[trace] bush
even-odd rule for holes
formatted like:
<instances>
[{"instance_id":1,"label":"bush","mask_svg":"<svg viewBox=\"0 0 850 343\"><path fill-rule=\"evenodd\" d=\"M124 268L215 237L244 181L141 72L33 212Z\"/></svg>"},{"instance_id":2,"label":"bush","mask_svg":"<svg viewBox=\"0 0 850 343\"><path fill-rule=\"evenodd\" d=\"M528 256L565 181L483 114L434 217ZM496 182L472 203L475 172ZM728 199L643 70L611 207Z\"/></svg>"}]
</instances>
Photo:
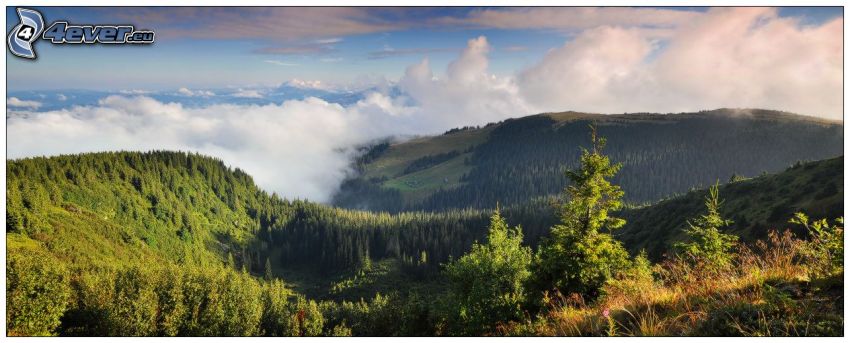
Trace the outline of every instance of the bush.
<instances>
[{"instance_id":1,"label":"bush","mask_svg":"<svg viewBox=\"0 0 850 343\"><path fill-rule=\"evenodd\" d=\"M510 229L497 210L492 216L486 244L475 243L469 253L446 266L446 273L452 283L452 298L457 306L451 316L456 316L459 334L478 334L492 330L495 323L520 319L522 315L521 305L525 300L524 284L530 275L529 267L532 257L530 248L522 246L522 230L518 227Z\"/></svg>"},{"instance_id":2,"label":"bush","mask_svg":"<svg viewBox=\"0 0 850 343\"><path fill-rule=\"evenodd\" d=\"M115 293L108 311L110 331L109 336L148 336L155 333L158 313L158 299L150 273L143 272L140 268L131 268L118 273L115 283Z\"/></svg>"},{"instance_id":3,"label":"bush","mask_svg":"<svg viewBox=\"0 0 850 343\"><path fill-rule=\"evenodd\" d=\"M685 231L691 241L686 243L678 243L674 246L694 264L700 264L711 271L718 272L729 267L735 256L732 251L738 240L737 236L720 232L721 228L730 224L732 222L721 217L719 211L722 202L719 198L719 184L709 187L709 194L705 199L707 213L687 222L689 226Z\"/></svg>"},{"instance_id":4,"label":"bush","mask_svg":"<svg viewBox=\"0 0 850 343\"><path fill-rule=\"evenodd\" d=\"M287 330L286 332L288 336L321 336L324 323L323 317L317 303L312 300L308 300L302 296L298 296L295 302L290 303L289 308L289 318Z\"/></svg>"},{"instance_id":5,"label":"bush","mask_svg":"<svg viewBox=\"0 0 850 343\"><path fill-rule=\"evenodd\" d=\"M637 303L648 303L652 293L656 290L658 285L653 275L652 266L646 255L646 251L643 251L635 257L629 268L616 277L607 281L602 288L602 295L606 303L624 303L628 302Z\"/></svg>"},{"instance_id":6,"label":"bush","mask_svg":"<svg viewBox=\"0 0 850 343\"><path fill-rule=\"evenodd\" d=\"M8 255L7 266L7 280L6 293L7 301L6 316L8 335L13 336L46 336L53 335L68 304L70 290L67 272L62 264L50 255L34 251L12 253Z\"/></svg>"},{"instance_id":7,"label":"bush","mask_svg":"<svg viewBox=\"0 0 850 343\"><path fill-rule=\"evenodd\" d=\"M283 336L287 334L287 328L290 317L288 299L291 293L280 280L275 279L267 284L263 291L263 299L264 303L260 326L261 334L268 336Z\"/></svg>"},{"instance_id":8,"label":"bush","mask_svg":"<svg viewBox=\"0 0 850 343\"><path fill-rule=\"evenodd\" d=\"M802 213L796 213L794 218L789 221L792 223L802 225L808 230L810 240L804 243L802 251L803 256L807 259L810 274L815 277L826 277L838 274L843 272L843 218L839 218L835 220L835 224L829 224L826 219L823 219L810 222L808 217Z\"/></svg>"}]
</instances>

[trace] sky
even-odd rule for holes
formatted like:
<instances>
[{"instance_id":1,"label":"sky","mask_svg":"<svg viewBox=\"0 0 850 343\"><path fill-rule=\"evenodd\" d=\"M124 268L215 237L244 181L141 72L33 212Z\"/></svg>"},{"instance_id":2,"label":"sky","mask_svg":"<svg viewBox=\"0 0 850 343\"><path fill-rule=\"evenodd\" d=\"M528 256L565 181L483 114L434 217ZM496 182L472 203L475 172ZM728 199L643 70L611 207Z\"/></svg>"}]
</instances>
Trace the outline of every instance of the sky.
<instances>
[{"instance_id":1,"label":"sky","mask_svg":"<svg viewBox=\"0 0 850 343\"><path fill-rule=\"evenodd\" d=\"M476 125L542 112L572 110L601 113L694 111L726 107L775 109L838 120L843 119L843 8L694 8L690 7L542 8L191 8L38 7L47 22L66 20L73 24L127 24L156 32L156 42L148 46L71 46L37 42L35 62L7 55L7 158L107 150L177 149L210 154L248 171L263 188L287 196L327 202L343 178L352 173L348 165L358 146L383 137L439 133L455 126ZM7 7L7 32L19 22L13 7Z\"/></svg>"}]
</instances>

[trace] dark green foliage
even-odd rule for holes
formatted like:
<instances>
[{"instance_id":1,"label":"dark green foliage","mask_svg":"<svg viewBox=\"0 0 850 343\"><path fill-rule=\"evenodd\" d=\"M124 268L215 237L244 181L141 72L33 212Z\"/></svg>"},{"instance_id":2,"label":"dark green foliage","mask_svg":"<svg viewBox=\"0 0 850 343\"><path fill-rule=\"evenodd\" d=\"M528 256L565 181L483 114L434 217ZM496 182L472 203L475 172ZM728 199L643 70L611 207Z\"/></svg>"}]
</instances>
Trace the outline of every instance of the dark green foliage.
<instances>
[{"instance_id":1,"label":"dark green foliage","mask_svg":"<svg viewBox=\"0 0 850 343\"><path fill-rule=\"evenodd\" d=\"M492 216L486 243L482 244L476 243L472 245L471 251L446 266L446 272L451 282L452 300L456 307L450 315L450 323L460 335L476 335L493 331L496 323L520 320L523 314L521 306L526 300L524 285L531 274L529 269L532 257L531 249L522 245L522 231L520 227L510 228L497 210Z\"/></svg>"},{"instance_id":2,"label":"dark green foliage","mask_svg":"<svg viewBox=\"0 0 850 343\"><path fill-rule=\"evenodd\" d=\"M792 229L797 235L804 236L808 235L804 227L789 224L788 219L793 217L795 212L802 211L815 218L837 218L843 216L843 157L820 161L797 164L778 174L757 177L719 186L719 192L724 195L724 205L719 210L720 215L733 221L724 231L740 237L741 242L750 243L766 238L769 230ZM628 222L616 235L633 254L645 248L651 260L660 260L665 253L671 252L675 242L687 240L684 230L689 227L683 218L695 218L705 213L705 199L709 194L708 190L695 190L678 197L665 200L650 206L623 210L620 214ZM831 190L832 195L821 198L817 196L823 190Z\"/></svg>"},{"instance_id":3,"label":"dark green foliage","mask_svg":"<svg viewBox=\"0 0 850 343\"><path fill-rule=\"evenodd\" d=\"M705 199L706 213L688 222L689 228L684 231L689 238L689 242L678 243L674 246L688 259L695 263L699 263L708 268L718 271L729 267L734 257L732 250L738 241L737 236L721 232L720 229L727 226L733 222L722 218L719 211L722 203L719 197L719 184L709 187L709 194Z\"/></svg>"},{"instance_id":4,"label":"dark green foliage","mask_svg":"<svg viewBox=\"0 0 850 343\"><path fill-rule=\"evenodd\" d=\"M600 155L587 152L589 168L570 174L575 186L554 216L545 199L505 208L501 213L512 222L522 223L524 232L497 225L505 237L473 245L487 236L488 211L471 209L434 213L408 212L395 215L338 209L303 201L291 202L261 191L245 172L225 166L221 161L193 154L169 152L112 152L7 161L7 329L10 335L98 335L222 336L265 335L423 335L491 332L505 321L520 320L533 308L514 307L526 292L521 283L527 249L520 244L534 246L560 216L564 229L553 230L553 238L563 249L547 256L580 256L574 262L561 258L539 258L539 274L551 277L549 283L537 283L537 290L549 289L560 281L565 290L592 294L600 282L626 280L625 285L636 285L648 275L646 258L632 261L607 229L620 224L616 217L640 213L651 214L641 228L617 232L632 247L670 240L675 234L654 231L698 214L701 191L682 198L684 209L669 210L669 203L623 212L610 212L619 206L619 190L608 181L617 170ZM800 209L822 218L820 211L840 213L843 195L840 159L799 165L782 174L739 181L720 189L730 201L720 210L740 226L732 229L756 232L771 217ZM335 302L311 300L290 289L277 272L293 269L315 274L321 284L334 275L357 275L361 278ZM478 295L497 294L494 299L468 303L464 306L483 315L468 322L453 322L459 303L444 293L446 277L437 272L441 264L472 249L470 256L489 256L493 258L467 258L467 268L454 269L455 280ZM836 224L811 231L816 240L838 243ZM834 333L836 318L826 316L813 323L812 330ZM497 256L520 256L519 263L501 263ZM389 262L393 273L379 273ZM635 232L652 235L636 241ZM827 264L834 267L835 255L828 255ZM580 216L587 209L595 216ZM574 269L577 273L550 272Z\"/></svg>"},{"instance_id":5,"label":"dark green foliage","mask_svg":"<svg viewBox=\"0 0 850 343\"><path fill-rule=\"evenodd\" d=\"M356 193L363 188L349 188L341 190L339 199L359 199L359 201L334 201L337 205L360 209L383 210L394 212L408 210L437 210L453 208L485 208L497 202L507 206L526 202L537 197L551 195L568 184L562 176L564 168L578 165L588 123L596 123L601 135L609 138L608 153L612 160L623 162L623 169L612 181L624 188L626 201L633 203L653 202L671 196L707 186L719 179L725 180L734 174L747 177L759 176L762 172L777 172L800 160L818 160L842 155L843 127L839 124L775 111L751 110L745 116L735 110L721 109L696 113L660 114L598 115L574 113L546 114L507 120L481 130L490 132L489 137L483 144L476 144L470 162L472 167L459 187L428 191L414 200L385 202L380 200L391 192L385 187L369 188L368 192Z\"/></svg>"},{"instance_id":6,"label":"dark green foliage","mask_svg":"<svg viewBox=\"0 0 850 343\"><path fill-rule=\"evenodd\" d=\"M428 155L417 159L412 162L404 169L403 174L408 174L413 173L417 171L426 169L430 167L441 163L447 161L460 155L460 153L456 150L447 153L443 153L434 155Z\"/></svg>"},{"instance_id":7,"label":"dark green foliage","mask_svg":"<svg viewBox=\"0 0 850 343\"><path fill-rule=\"evenodd\" d=\"M620 188L610 182L620 168L620 164L611 164L609 158L601 153L606 143L604 138L597 138L596 129L592 128L592 151L583 150L580 168L565 173L572 183L565 189L563 201L559 207L560 223L554 226L549 237L545 239L539 247L535 264L534 289L541 292L555 289L565 294L572 293L595 296L599 288L611 277L629 266L628 254L619 241L615 240L610 234L612 230L622 227L625 223L623 219L612 216L608 214L621 208L623 192Z\"/></svg>"}]
</instances>

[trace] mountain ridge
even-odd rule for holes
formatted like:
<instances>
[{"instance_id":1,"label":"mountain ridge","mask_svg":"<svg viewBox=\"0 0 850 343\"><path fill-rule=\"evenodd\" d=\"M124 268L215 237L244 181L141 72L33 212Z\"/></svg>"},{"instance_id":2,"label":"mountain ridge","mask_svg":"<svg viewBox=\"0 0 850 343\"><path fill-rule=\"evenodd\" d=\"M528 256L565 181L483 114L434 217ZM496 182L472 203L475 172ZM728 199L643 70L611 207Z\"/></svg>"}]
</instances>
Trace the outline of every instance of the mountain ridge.
<instances>
[{"instance_id":1,"label":"mountain ridge","mask_svg":"<svg viewBox=\"0 0 850 343\"><path fill-rule=\"evenodd\" d=\"M574 165L581 147L587 147L589 124L596 124L601 135L607 138L612 160L624 163L624 172L619 177L627 192L627 201L640 203L655 200L696 187L704 187L717 179L726 179L735 174L754 176L762 172L776 172L799 160L822 159L843 154L843 122L777 111L752 109L719 109L708 111L663 114L639 113L605 115L572 111L540 114L506 120L481 126L452 129L441 135L421 137L399 143L375 145L369 150L370 160L357 162L358 175L343 182L331 203L342 207L391 211L418 210L436 210L469 206L485 208L496 202L519 203L561 188L561 167ZM522 175L523 190L506 184L511 175ZM647 183L661 184L663 178L670 182L666 189L651 189L641 185ZM452 158L436 159L447 154L453 154Z\"/></svg>"}]
</instances>

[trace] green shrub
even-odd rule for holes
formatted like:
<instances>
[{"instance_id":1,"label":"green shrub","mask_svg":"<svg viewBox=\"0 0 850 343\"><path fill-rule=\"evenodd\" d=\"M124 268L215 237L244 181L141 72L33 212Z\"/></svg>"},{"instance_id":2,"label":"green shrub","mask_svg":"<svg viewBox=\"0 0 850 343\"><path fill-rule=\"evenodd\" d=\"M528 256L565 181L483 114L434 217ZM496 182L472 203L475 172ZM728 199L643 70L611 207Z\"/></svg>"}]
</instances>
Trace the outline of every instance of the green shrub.
<instances>
[{"instance_id":1,"label":"green shrub","mask_svg":"<svg viewBox=\"0 0 850 343\"><path fill-rule=\"evenodd\" d=\"M525 293L524 284L530 275L529 267L532 256L530 248L522 246L522 232L520 227L510 229L497 210L492 216L486 244L474 243L470 252L446 266L446 273L451 282L452 297L457 307L453 316L457 316L458 331L462 334L479 334L493 329L495 323L520 319L522 315L521 304L525 302Z\"/></svg>"},{"instance_id":2,"label":"green shrub","mask_svg":"<svg viewBox=\"0 0 850 343\"><path fill-rule=\"evenodd\" d=\"M810 239L804 243L802 253L807 260L807 264L810 274L815 277L826 277L838 274L843 272L843 259L844 255L843 238L843 217L836 219L834 224L829 224L826 219L811 221L805 214L798 212L789 222L804 226L808 231Z\"/></svg>"},{"instance_id":3,"label":"green shrub","mask_svg":"<svg viewBox=\"0 0 850 343\"><path fill-rule=\"evenodd\" d=\"M308 300L302 296L298 296L295 301L290 303L289 310L289 318L287 332L287 336L321 336L324 322L322 314L316 302L312 300Z\"/></svg>"},{"instance_id":4,"label":"green shrub","mask_svg":"<svg viewBox=\"0 0 850 343\"><path fill-rule=\"evenodd\" d=\"M49 255L35 251L28 251L24 252L16 251L7 256L7 282L6 289L7 305L6 310L7 332L10 336L44 336L53 335L60 323L60 319L67 307L70 293L68 274L64 266L57 260Z\"/></svg>"},{"instance_id":5,"label":"green shrub","mask_svg":"<svg viewBox=\"0 0 850 343\"><path fill-rule=\"evenodd\" d=\"M284 285L282 281L276 279L264 285L263 294L263 311L260 323L261 334L268 336L283 336L287 334L288 323L290 318L288 298L292 293Z\"/></svg>"},{"instance_id":6,"label":"green shrub","mask_svg":"<svg viewBox=\"0 0 850 343\"><path fill-rule=\"evenodd\" d=\"M688 222L689 227L685 231L691 242L683 243L676 243L675 247L683 254L685 259L690 261L694 264L699 264L711 271L717 272L729 268L734 257L733 249L738 241L738 236L722 233L719 229L732 223L732 222L721 217L719 210L722 202L719 198L719 183L709 187L709 194L705 199L706 213Z\"/></svg>"},{"instance_id":7,"label":"green shrub","mask_svg":"<svg viewBox=\"0 0 850 343\"><path fill-rule=\"evenodd\" d=\"M158 300L151 274L138 268L134 267L118 273L115 283L115 292L108 311L110 332L110 336L146 336L153 335L156 331L156 325L158 313Z\"/></svg>"}]
</instances>

